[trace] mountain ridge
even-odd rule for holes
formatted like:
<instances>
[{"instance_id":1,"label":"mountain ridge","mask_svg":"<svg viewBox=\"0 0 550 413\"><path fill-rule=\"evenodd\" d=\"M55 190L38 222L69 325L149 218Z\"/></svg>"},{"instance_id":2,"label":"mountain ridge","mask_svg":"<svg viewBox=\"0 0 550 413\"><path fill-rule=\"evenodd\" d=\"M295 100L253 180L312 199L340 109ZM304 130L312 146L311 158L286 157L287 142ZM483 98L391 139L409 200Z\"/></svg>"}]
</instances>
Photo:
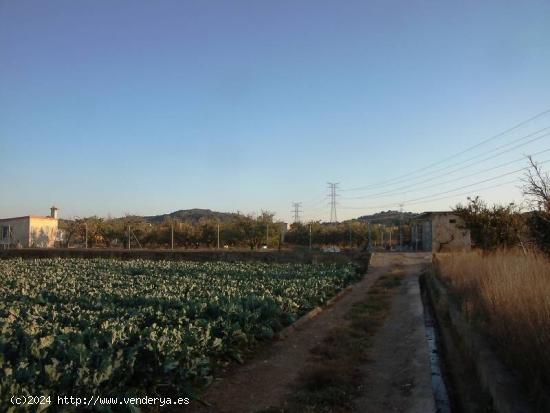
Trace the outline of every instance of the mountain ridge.
<instances>
[{"instance_id":1,"label":"mountain ridge","mask_svg":"<svg viewBox=\"0 0 550 413\"><path fill-rule=\"evenodd\" d=\"M210 209L198 208L193 208L191 209L183 209L163 214L147 216L142 216L143 219L152 223L158 223L162 222L166 219L174 219L194 223L198 222L202 218L213 218L223 222L230 220L230 219L238 214L235 213L214 211Z\"/></svg>"}]
</instances>

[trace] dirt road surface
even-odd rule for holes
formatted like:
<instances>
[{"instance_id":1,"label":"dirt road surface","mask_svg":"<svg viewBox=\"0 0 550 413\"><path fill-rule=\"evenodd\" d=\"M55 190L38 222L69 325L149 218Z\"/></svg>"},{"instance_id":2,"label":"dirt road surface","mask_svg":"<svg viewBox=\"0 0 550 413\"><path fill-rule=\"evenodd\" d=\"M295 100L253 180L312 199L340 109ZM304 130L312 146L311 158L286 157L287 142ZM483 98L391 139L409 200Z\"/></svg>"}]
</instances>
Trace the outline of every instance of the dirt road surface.
<instances>
[{"instance_id":1,"label":"dirt road surface","mask_svg":"<svg viewBox=\"0 0 550 413\"><path fill-rule=\"evenodd\" d=\"M320 343L332 329L345 322L344 317L353 304L364 299L370 287L378 278L398 266L408 274L399 292L395 297L391 315L375 339L372 354L373 362L361 367L367 376L362 396L357 401L356 412L419 412L426 413L434 411L430 380L428 353L422 316L422 306L418 289L418 276L422 267L427 262L425 254L378 253L373 256L368 274L363 280L349 287L331 304L313 317L302 320L285 330L279 339L262 352L254 359L232 370L228 376L214 382L201 398L211 406L194 403L186 408L185 412L210 413L251 413L274 406L281 406L291 393L297 377L307 365L311 349Z\"/></svg>"},{"instance_id":2,"label":"dirt road surface","mask_svg":"<svg viewBox=\"0 0 550 413\"><path fill-rule=\"evenodd\" d=\"M407 275L393 299L390 316L376 335L370 357L373 361L361 367L365 380L362 391L363 395L356 400L355 409L356 413L373 412L397 412L420 413L436 412L431 383L431 373L429 365L429 355L425 332L423 309L418 281L418 277L426 261L425 254L409 254L399 257Z\"/></svg>"}]
</instances>

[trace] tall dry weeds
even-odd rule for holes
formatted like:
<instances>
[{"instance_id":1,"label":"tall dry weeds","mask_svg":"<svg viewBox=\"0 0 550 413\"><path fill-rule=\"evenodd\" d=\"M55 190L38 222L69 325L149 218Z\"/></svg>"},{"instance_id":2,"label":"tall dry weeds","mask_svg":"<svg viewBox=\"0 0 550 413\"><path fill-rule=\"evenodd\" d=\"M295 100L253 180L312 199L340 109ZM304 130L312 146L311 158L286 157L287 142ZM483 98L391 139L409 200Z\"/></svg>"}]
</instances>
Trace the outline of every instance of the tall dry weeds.
<instances>
[{"instance_id":1,"label":"tall dry weeds","mask_svg":"<svg viewBox=\"0 0 550 413\"><path fill-rule=\"evenodd\" d=\"M489 335L502 358L523 377L524 381L535 394L539 396L550 393L550 260L544 256L532 254L527 255L514 251L499 251L488 255L476 252L455 254L441 254L436 257L436 262L440 275L459 293L463 300L463 311L472 321L481 326Z\"/></svg>"}]
</instances>

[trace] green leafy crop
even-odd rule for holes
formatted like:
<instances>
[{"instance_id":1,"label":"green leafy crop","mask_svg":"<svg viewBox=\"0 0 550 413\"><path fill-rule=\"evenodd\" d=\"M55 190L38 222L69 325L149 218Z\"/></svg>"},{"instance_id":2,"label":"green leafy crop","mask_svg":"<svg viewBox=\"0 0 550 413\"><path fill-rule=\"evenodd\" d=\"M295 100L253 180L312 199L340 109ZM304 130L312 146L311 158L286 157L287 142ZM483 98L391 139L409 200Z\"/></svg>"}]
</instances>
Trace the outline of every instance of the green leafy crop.
<instances>
[{"instance_id":1,"label":"green leafy crop","mask_svg":"<svg viewBox=\"0 0 550 413\"><path fill-rule=\"evenodd\" d=\"M16 259L0 261L0 410L5 411L10 395L84 395L143 396L183 394L192 397L194 389L210 382L215 364L231 359L240 360L244 351L258 341L272 338L276 332L310 309L324 302L358 277L352 266L213 262L203 263L136 260L126 261L102 259L49 259L29 260Z\"/></svg>"}]
</instances>

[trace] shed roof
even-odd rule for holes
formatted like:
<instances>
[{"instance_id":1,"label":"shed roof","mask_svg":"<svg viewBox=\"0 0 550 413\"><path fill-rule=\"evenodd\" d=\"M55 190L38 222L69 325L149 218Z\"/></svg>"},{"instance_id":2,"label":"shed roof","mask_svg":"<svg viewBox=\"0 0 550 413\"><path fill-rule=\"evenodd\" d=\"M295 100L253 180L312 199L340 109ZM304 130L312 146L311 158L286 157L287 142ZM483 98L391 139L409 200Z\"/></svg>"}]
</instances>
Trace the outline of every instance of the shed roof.
<instances>
[{"instance_id":1,"label":"shed roof","mask_svg":"<svg viewBox=\"0 0 550 413\"><path fill-rule=\"evenodd\" d=\"M427 219L435 215L457 215L452 211L430 211L419 214L412 219L417 220Z\"/></svg>"}]
</instances>

